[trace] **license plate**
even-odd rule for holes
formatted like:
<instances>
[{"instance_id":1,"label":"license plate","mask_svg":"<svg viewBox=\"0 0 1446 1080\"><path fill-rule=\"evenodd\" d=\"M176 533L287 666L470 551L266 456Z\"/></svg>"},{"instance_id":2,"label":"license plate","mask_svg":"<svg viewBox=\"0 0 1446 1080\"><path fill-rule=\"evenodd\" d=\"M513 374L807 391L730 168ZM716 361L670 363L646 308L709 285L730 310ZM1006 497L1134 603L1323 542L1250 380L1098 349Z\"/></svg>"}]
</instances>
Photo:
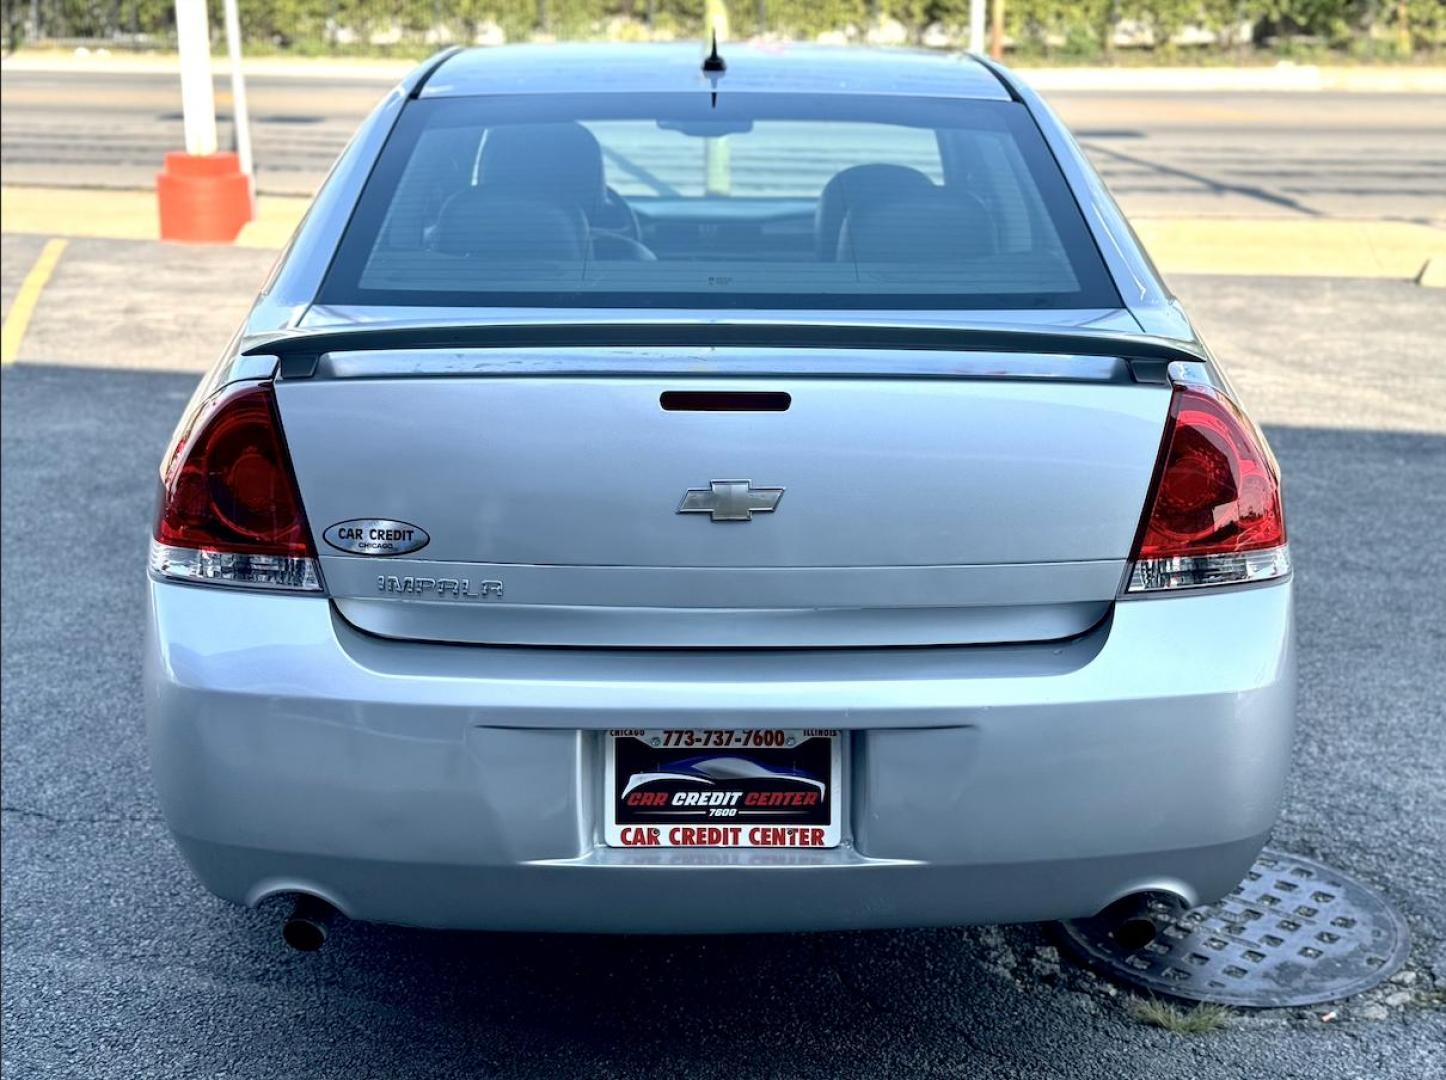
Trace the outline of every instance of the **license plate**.
<instances>
[{"instance_id":1,"label":"license plate","mask_svg":"<svg viewBox=\"0 0 1446 1080\"><path fill-rule=\"evenodd\" d=\"M605 837L607 845L622 847L733 847L818 848L838 846L840 839L839 801L841 740L837 729L704 730L694 729L651 730L609 730L605 750Z\"/></svg>"}]
</instances>

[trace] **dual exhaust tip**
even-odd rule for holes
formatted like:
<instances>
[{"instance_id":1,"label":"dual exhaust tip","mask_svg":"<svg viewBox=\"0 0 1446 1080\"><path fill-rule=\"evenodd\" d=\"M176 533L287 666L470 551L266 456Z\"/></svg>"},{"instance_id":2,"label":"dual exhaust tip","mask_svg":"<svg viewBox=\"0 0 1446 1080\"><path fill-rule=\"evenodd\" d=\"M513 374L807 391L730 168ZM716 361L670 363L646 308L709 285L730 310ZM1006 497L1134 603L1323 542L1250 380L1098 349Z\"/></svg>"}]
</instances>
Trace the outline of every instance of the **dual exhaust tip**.
<instances>
[{"instance_id":1,"label":"dual exhaust tip","mask_svg":"<svg viewBox=\"0 0 1446 1080\"><path fill-rule=\"evenodd\" d=\"M1166 907L1182 910L1189 905L1182 898L1172 894L1155 892L1134 894L1121 899L1101 913L1101 917L1110 919L1115 925L1109 933L1121 947L1131 952L1146 948L1162 930L1155 907L1162 901ZM332 924L338 913L333 905L313 894L298 893L291 912L283 922L282 937L287 945L298 952L315 952L325 944Z\"/></svg>"}]
</instances>

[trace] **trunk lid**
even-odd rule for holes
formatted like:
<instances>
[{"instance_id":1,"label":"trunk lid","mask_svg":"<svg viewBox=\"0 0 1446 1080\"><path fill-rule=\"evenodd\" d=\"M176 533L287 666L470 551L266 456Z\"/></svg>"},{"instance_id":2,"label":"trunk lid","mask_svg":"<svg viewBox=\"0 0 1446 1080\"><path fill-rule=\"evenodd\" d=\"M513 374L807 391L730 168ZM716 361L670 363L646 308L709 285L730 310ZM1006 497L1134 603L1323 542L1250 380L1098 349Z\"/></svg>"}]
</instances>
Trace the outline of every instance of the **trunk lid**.
<instances>
[{"instance_id":1,"label":"trunk lid","mask_svg":"<svg viewBox=\"0 0 1446 1080\"><path fill-rule=\"evenodd\" d=\"M403 639L491 644L641 647L804 647L965 644L1056 639L1081 633L1104 617L1117 591L1152 476L1170 397L1168 386L1135 383L1122 360L1080 355L730 349L619 349L386 350L324 355L314 377L277 380L277 402L327 586L342 617L367 632ZM390 520L426 532L425 547L388 557L344 551L333 525Z\"/></svg>"}]
</instances>

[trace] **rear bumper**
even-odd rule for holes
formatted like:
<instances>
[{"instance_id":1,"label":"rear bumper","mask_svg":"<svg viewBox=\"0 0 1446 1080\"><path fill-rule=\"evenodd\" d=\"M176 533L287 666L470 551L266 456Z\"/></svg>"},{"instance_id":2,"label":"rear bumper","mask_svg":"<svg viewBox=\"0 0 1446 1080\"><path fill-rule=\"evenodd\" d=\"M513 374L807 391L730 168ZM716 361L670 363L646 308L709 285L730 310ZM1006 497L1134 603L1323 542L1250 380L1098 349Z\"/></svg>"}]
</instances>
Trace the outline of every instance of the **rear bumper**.
<instances>
[{"instance_id":1,"label":"rear bumper","mask_svg":"<svg viewBox=\"0 0 1446 1080\"><path fill-rule=\"evenodd\" d=\"M1288 764L1295 706L1291 584L1118 604L1102 626L1068 643L967 648L785 652L669 652L502 649L413 644L369 638L346 625L323 598L245 593L151 581L146 684L153 769L166 817L196 875L219 896L250 905L276 892L315 891L355 918L428 926L613 931L749 931L1024 921L1089 915L1128 892L1168 888L1195 902L1218 898L1242 877L1274 821ZM848 729L843 847L821 851L609 849L601 845L601 729L617 727L835 727Z\"/></svg>"}]
</instances>

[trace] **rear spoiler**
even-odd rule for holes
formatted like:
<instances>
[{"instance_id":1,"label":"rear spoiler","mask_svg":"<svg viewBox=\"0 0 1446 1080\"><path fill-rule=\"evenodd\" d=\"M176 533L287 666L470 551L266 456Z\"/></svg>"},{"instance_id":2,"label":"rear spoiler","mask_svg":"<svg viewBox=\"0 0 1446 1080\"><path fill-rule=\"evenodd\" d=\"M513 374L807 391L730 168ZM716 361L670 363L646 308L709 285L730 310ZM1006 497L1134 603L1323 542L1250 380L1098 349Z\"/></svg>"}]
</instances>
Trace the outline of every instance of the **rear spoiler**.
<instances>
[{"instance_id":1,"label":"rear spoiler","mask_svg":"<svg viewBox=\"0 0 1446 1080\"><path fill-rule=\"evenodd\" d=\"M1083 330L1008 329L866 324L681 322L487 324L373 328L293 334L253 345L243 351L245 356L275 356L282 379L303 379L318 376L322 358L333 353L542 348L578 349L644 347L895 350L941 353L977 353L1110 358L1125 363L1134 382L1167 382L1166 369L1173 362L1204 364L1209 358L1199 346L1154 336ZM937 369L939 375L968 375L970 371ZM517 364L506 369L520 374Z\"/></svg>"}]
</instances>

